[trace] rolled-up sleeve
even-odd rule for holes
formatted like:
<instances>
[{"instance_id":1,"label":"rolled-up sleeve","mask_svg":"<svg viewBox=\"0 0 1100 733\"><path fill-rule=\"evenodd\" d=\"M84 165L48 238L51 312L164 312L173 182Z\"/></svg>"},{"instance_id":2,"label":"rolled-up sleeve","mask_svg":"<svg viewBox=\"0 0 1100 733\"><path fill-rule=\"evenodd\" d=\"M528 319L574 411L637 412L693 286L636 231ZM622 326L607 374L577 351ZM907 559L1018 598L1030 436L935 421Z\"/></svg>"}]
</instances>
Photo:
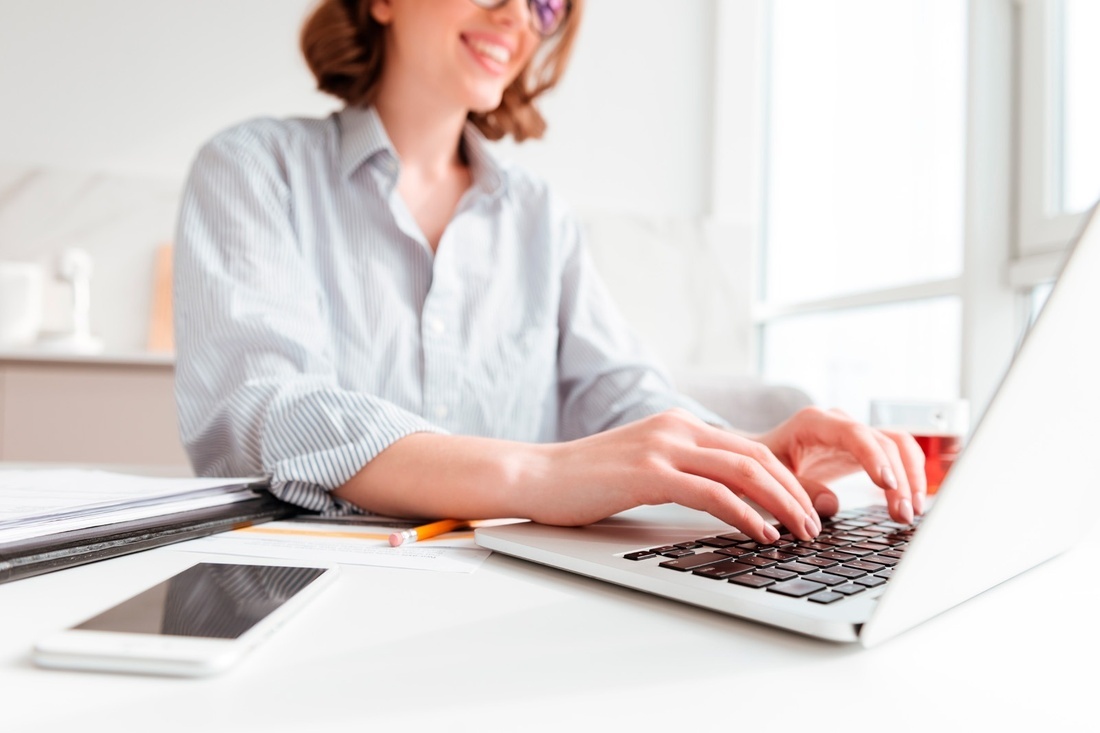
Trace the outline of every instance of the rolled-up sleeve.
<instances>
[{"instance_id":1,"label":"rolled-up sleeve","mask_svg":"<svg viewBox=\"0 0 1100 733\"><path fill-rule=\"evenodd\" d=\"M561 403L561 432L564 439L577 438L599 432L676 407L683 408L711 424L729 426L726 421L676 390L671 380L644 346L622 316L600 277L584 243L583 230L574 216L562 213L558 222L560 240L563 244L564 260L559 318L559 364Z\"/></svg>"},{"instance_id":2,"label":"rolled-up sleeve","mask_svg":"<svg viewBox=\"0 0 1100 733\"><path fill-rule=\"evenodd\" d=\"M182 439L197 474L215 476L268 476L275 495L306 508L329 513L352 510L329 495L393 442L415 432L445 432L417 415L375 395L342 388L333 364L329 328L323 314L322 285L294 230L290 192L277 155L254 136L231 132L220 135L204 147L194 163L182 198L175 249L174 284L177 353L176 394Z\"/></svg>"}]
</instances>

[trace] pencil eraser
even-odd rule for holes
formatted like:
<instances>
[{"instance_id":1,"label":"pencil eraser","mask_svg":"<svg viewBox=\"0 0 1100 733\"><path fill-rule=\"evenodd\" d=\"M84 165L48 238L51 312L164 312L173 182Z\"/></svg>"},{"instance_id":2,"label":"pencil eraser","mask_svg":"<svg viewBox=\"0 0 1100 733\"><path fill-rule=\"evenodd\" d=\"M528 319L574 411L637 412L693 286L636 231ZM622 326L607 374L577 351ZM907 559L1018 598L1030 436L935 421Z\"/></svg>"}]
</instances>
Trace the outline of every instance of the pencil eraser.
<instances>
[{"instance_id":1,"label":"pencil eraser","mask_svg":"<svg viewBox=\"0 0 1100 733\"><path fill-rule=\"evenodd\" d=\"M396 547L400 546L403 542L403 537L401 533L392 533L389 537L389 543L392 547Z\"/></svg>"}]
</instances>

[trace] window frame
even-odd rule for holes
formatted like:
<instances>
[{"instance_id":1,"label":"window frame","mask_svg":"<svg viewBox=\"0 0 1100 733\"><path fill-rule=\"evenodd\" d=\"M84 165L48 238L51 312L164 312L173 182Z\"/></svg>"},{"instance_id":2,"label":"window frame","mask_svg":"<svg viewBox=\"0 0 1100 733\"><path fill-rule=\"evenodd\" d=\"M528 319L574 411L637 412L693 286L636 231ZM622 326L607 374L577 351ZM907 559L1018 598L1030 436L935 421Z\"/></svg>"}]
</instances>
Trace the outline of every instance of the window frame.
<instances>
[{"instance_id":1,"label":"window frame","mask_svg":"<svg viewBox=\"0 0 1100 733\"><path fill-rule=\"evenodd\" d=\"M802 302L776 303L760 297L767 258L765 220L767 169L768 92L767 73L770 26L767 0L751 3L716 3L715 155L712 176L712 213L719 216L735 208L737 220L751 229L757 271L752 277L754 340L752 349L757 375L767 379L762 363L761 337L770 322L792 316L911 301L948 295L962 299L962 334L959 394L971 401L974 414L980 415L997 387L1030 317L1030 287L1055 273L1060 253L1056 249L1028 250L1028 257L1019 257L1019 206L1021 171L1019 136L1032 131L1017 118L1023 92L1018 87L1023 61L1017 59L1022 27L1018 4L1031 4L1026 0L972 0L968 1L965 195L962 274L956 277ZM749 50L736 53L723 52L732 37L745 42L747 25L758 35ZM726 196L746 191L746 175L755 176L748 199L754 212L745 216L745 198L732 203ZM757 84L746 84L745 58L751 58ZM749 143L730 142L736 133L753 133ZM742 152L740 157L729 155L730 147ZM747 170L732 163L748 161ZM1058 241L1059 228L1049 240L1053 243ZM756 153L745 153L746 144Z\"/></svg>"},{"instance_id":2,"label":"window frame","mask_svg":"<svg viewBox=\"0 0 1100 733\"><path fill-rule=\"evenodd\" d=\"M1031 288L1054 278L1070 243L1083 225L1087 212L1063 212L1059 210L1062 196L1063 60L1058 50L1063 40L1064 0L1015 0L1019 53L1019 101L1016 111L1019 121L1019 163L1017 181L1018 211L1018 234L1017 249L1009 271L1010 282L1017 288Z\"/></svg>"}]
</instances>

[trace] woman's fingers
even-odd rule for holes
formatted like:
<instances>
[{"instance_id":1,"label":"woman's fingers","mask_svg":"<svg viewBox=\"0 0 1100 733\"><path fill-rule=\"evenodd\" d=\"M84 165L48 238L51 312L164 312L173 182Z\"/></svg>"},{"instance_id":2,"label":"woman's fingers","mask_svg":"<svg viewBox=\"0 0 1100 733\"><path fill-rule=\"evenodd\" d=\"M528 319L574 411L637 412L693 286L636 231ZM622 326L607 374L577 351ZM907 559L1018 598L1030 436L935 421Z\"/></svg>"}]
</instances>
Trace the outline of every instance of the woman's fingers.
<instances>
[{"instance_id":1,"label":"woman's fingers","mask_svg":"<svg viewBox=\"0 0 1100 733\"><path fill-rule=\"evenodd\" d=\"M814 507L819 517L827 518L833 516L839 511L840 505L839 500L835 493L824 484L810 479L801 478L800 482L811 498Z\"/></svg>"},{"instance_id":2,"label":"woman's fingers","mask_svg":"<svg viewBox=\"0 0 1100 733\"><path fill-rule=\"evenodd\" d=\"M857 422L841 414L822 412L820 421L814 426L815 438L823 445L832 445L849 453L867 473L873 481L886 491L887 504L891 517L896 521L908 524L912 522L914 517L910 478L913 472L911 456L902 453L898 443L880 431Z\"/></svg>"},{"instance_id":3,"label":"woman's fingers","mask_svg":"<svg viewBox=\"0 0 1100 733\"><path fill-rule=\"evenodd\" d=\"M725 430L716 429L701 437L699 441L699 446L746 456L754 460L776 479L790 497L797 501L804 512L811 516L815 515L812 500L798 480L786 465L765 444ZM820 532L820 525L816 530Z\"/></svg>"},{"instance_id":4,"label":"woman's fingers","mask_svg":"<svg viewBox=\"0 0 1100 733\"><path fill-rule=\"evenodd\" d=\"M765 446L745 440L739 451L708 448L700 448L686 453L677 464L677 468L689 474L702 477L723 485L727 490L746 496L771 514L785 527L802 540L811 540L820 532L821 526L809 496L794 477ZM757 513L745 505L748 510Z\"/></svg>"},{"instance_id":5,"label":"woman's fingers","mask_svg":"<svg viewBox=\"0 0 1100 733\"><path fill-rule=\"evenodd\" d=\"M889 460L896 487L893 491L887 491L886 498L889 511L892 518L896 521L908 524L912 523L915 515L911 484L897 444L884 434L878 431L873 431L874 436L883 452Z\"/></svg>"},{"instance_id":6,"label":"woman's fingers","mask_svg":"<svg viewBox=\"0 0 1100 733\"><path fill-rule=\"evenodd\" d=\"M680 505L706 512L738 529L759 542L769 544L778 540L780 533L776 528L745 502L737 496L725 484L697 475L682 473L667 481L668 500Z\"/></svg>"},{"instance_id":7,"label":"woman's fingers","mask_svg":"<svg viewBox=\"0 0 1100 733\"><path fill-rule=\"evenodd\" d=\"M925 501L927 494L927 483L924 468L925 457L923 451L911 434L890 430L879 431L896 445L910 489L914 511L918 514L923 513Z\"/></svg>"}]
</instances>

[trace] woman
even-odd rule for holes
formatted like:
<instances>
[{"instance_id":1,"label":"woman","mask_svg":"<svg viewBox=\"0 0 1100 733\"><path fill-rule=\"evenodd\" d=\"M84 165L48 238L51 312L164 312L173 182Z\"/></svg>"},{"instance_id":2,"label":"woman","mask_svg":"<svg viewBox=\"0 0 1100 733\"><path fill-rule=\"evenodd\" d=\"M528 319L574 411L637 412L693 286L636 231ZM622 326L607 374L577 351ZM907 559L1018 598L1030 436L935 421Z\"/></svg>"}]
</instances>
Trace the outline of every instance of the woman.
<instances>
[{"instance_id":1,"label":"woman","mask_svg":"<svg viewBox=\"0 0 1100 733\"><path fill-rule=\"evenodd\" d=\"M254 120L220 134L203 148L194 165L181 209L177 251L178 398L182 435L197 472L207 475L267 474L277 495L326 514L363 510L410 517L524 517L551 524L587 524L633 506L673 502L706 511L765 543L779 534L742 496L753 500L803 540L814 538L838 503L825 483L862 467L886 491L892 518L909 523L924 499L923 457L909 436L872 430L836 413L808 408L764 436L744 436L675 391L623 324L584 250L577 221L537 177L494 161L483 138L539 137L545 126L532 102L561 77L580 20L582 0L323 0L302 29L303 51L321 89L343 98L347 107L327 119Z\"/></svg>"}]
</instances>

